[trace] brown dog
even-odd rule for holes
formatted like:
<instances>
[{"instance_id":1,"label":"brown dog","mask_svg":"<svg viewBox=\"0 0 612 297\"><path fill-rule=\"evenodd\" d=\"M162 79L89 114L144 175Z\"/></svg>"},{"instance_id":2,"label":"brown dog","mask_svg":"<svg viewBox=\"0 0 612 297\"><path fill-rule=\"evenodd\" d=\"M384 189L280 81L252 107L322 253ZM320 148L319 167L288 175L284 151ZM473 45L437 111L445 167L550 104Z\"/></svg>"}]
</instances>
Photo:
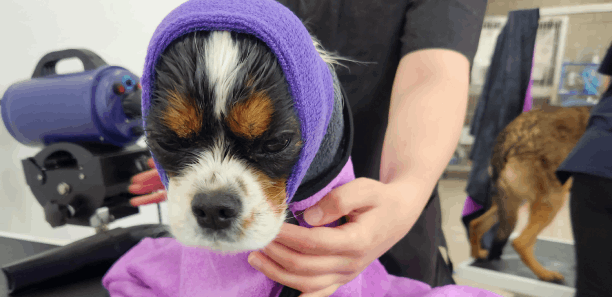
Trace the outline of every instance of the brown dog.
<instances>
[{"instance_id":1,"label":"brown dog","mask_svg":"<svg viewBox=\"0 0 612 297\"><path fill-rule=\"evenodd\" d=\"M549 225L569 196L572 180L570 178L563 186L556 177L554 172L572 150L586 129L591 107L555 107L546 105L541 108L521 114L506 127L498 136L493 151L489 169L492 185L492 201L491 208L481 216L469 223L469 231L472 257L476 259L499 259L503 248L514 229L517 221L519 207L525 202L530 204L529 222L523 232L511 243L523 261L535 274L540 280L558 282L565 278L559 273L545 269L534 256L534 247L538 234ZM498 221L499 226L491 251L486 251L481 246L481 237Z\"/></svg>"}]
</instances>

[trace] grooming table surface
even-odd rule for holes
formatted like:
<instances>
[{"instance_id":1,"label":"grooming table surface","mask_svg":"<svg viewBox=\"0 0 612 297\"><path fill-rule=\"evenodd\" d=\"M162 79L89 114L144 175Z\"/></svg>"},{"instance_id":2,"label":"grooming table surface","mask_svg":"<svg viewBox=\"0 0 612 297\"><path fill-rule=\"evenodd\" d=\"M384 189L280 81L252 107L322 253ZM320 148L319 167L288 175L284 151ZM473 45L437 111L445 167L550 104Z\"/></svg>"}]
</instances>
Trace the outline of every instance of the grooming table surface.
<instances>
[{"instance_id":1,"label":"grooming table surface","mask_svg":"<svg viewBox=\"0 0 612 297\"><path fill-rule=\"evenodd\" d=\"M546 268L561 273L565 278L564 285L540 281L530 269L523 263L511 244L513 237L504 248L501 260L489 262L476 262L471 259L460 264L456 269L456 275L462 278L521 294L532 296L571 297L575 295L575 260L574 247L571 243L539 238L535 247L535 255L540 263Z\"/></svg>"},{"instance_id":2,"label":"grooming table surface","mask_svg":"<svg viewBox=\"0 0 612 297\"><path fill-rule=\"evenodd\" d=\"M108 297L109 295L101 283L102 275L98 277L92 277L68 283L56 283L49 285L42 285L34 290L21 292L16 294L8 295L8 291L5 276L0 271L0 297L5 297L9 296L14 297L80 297L84 296L91 297ZM38 242L34 239L23 239L23 236L15 235L14 236L8 233L0 233L0 267L54 248L59 245Z\"/></svg>"}]
</instances>

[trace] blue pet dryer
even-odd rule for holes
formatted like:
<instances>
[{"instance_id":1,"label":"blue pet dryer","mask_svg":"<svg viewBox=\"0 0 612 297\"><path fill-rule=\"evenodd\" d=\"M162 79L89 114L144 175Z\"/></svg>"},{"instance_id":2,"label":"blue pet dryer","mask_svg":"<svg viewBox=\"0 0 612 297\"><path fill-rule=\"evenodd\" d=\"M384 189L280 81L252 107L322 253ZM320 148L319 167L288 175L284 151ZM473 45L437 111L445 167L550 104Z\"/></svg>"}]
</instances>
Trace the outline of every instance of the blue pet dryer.
<instances>
[{"instance_id":1,"label":"blue pet dryer","mask_svg":"<svg viewBox=\"0 0 612 297\"><path fill-rule=\"evenodd\" d=\"M36 67L31 79L15 83L8 88L1 101L2 119L7 129L16 140L27 146L42 146L60 142L81 142L102 143L122 147L133 143L143 136L141 114L141 93L138 76L121 67L107 65L96 53L83 49L69 49L49 53L42 58ZM60 60L77 57L84 64L84 72L65 74L56 74L56 65Z\"/></svg>"}]
</instances>

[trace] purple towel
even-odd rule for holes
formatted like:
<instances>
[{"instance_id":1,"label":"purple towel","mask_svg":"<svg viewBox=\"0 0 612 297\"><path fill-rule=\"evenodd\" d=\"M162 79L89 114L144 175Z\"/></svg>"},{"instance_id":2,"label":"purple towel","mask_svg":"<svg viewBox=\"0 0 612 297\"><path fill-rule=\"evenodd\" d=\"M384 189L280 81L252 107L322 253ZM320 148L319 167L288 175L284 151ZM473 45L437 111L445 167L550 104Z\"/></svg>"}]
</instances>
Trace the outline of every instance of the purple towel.
<instances>
[{"instance_id":1,"label":"purple towel","mask_svg":"<svg viewBox=\"0 0 612 297\"><path fill-rule=\"evenodd\" d=\"M247 264L248 252L235 254L223 255L203 248L185 247L173 238L146 238L129 251L113 265L103 278L103 285L109 292L111 297L146 297L150 296L165 297L222 296L226 297L241 296L263 297L278 296L282 287ZM484 290L468 287L451 285L432 289L429 285L415 280L389 275L379 261L375 260L357 277L337 290L331 297L358 297L363 296L402 297L465 296L500 296ZM301 211L313 205L333 189L355 179L350 158L342 171L328 186L309 198L291 206L291 211ZM298 219L301 226L308 226L304 221Z\"/></svg>"},{"instance_id":2,"label":"purple towel","mask_svg":"<svg viewBox=\"0 0 612 297\"><path fill-rule=\"evenodd\" d=\"M333 108L334 93L332 76L326 64L321 58L315 48L309 33L298 18L288 9L278 2L269 0L191 0L177 7L163 20L154 33L149 45L142 78L142 112L145 117L150 105L150 97L153 92L154 72L155 64L166 47L177 38L193 31L225 30L254 35L266 43L274 53L279 61L286 77L300 119L304 146L299 159L287 182L287 201L291 200L318 150L326 130ZM156 167L166 188L168 183L166 174L156 161Z\"/></svg>"}]
</instances>

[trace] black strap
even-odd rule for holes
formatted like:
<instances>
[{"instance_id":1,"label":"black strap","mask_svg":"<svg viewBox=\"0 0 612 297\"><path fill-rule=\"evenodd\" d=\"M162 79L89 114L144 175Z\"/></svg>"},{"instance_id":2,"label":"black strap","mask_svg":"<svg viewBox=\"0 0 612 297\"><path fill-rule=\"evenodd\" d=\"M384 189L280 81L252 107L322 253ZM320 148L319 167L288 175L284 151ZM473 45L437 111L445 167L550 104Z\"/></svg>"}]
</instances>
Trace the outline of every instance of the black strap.
<instances>
[{"instance_id":1,"label":"black strap","mask_svg":"<svg viewBox=\"0 0 612 297\"><path fill-rule=\"evenodd\" d=\"M297 202L305 200L318 192L330 183L338 176L348 161L351 154L353 143L353 136L354 130L352 114L348 100L348 98L343 87L341 86L341 90L343 94L344 106L343 111L344 115L343 116L345 124L344 135L342 139L342 155L336 157L334 160L335 165L331 167L332 168L319 177L300 185L291 201L292 202Z\"/></svg>"},{"instance_id":2,"label":"black strap","mask_svg":"<svg viewBox=\"0 0 612 297\"><path fill-rule=\"evenodd\" d=\"M301 294L302 293L298 290L285 286L284 286L279 296L280 297L299 297Z\"/></svg>"}]
</instances>

